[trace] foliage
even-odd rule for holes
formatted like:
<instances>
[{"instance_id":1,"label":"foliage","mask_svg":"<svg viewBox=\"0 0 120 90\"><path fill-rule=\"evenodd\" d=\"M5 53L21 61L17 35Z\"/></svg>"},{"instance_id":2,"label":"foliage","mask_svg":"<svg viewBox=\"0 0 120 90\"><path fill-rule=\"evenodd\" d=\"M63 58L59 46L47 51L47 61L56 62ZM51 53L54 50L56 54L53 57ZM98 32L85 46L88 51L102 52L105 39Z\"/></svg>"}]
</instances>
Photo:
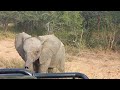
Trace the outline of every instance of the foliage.
<instances>
[{"instance_id":1,"label":"foliage","mask_svg":"<svg viewBox=\"0 0 120 90\"><path fill-rule=\"evenodd\" d=\"M34 36L39 35L49 34L53 33L61 39L64 44L72 47L76 47L79 50L83 48L87 48L91 49L96 48L104 50L120 50L120 33L120 12L118 11L0 11L0 27L1 33L12 32L16 33L24 31L25 32ZM13 23L14 24L12 28L9 25L9 23Z\"/></svg>"}]
</instances>

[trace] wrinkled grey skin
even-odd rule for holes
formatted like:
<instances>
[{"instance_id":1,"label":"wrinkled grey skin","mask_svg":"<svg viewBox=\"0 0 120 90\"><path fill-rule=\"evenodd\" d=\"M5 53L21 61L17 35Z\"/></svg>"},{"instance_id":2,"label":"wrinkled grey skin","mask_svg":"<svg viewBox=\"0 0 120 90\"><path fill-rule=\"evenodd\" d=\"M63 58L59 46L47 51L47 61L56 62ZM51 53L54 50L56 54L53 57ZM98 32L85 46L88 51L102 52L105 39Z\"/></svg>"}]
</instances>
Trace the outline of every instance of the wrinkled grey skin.
<instances>
[{"instance_id":1,"label":"wrinkled grey skin","mask_svg":"<svg viewBox=\"0 0 120 90\"><path fill-rule=\"evenodd\" d=\"M25 39L23 43L21 44L23 44L24 56L23 55L25 62L25 67L28 68L33 64L33 68L35 72L47 73L51 73L55 72L52 70L57 67L60 72L64 72L65 58L65 49L63 43L54 35L45 35L43 36L35 37L31 37L27 39Z\"/></svg>"},{"instance_id":2,"label":"wrinkled grey skin","mask_svg":"<svg viewBox=\"0 0 120 90\"><path fill-rule=\"evenodd\" d=\"M21 34L20 32L17 36L16 34L15 41L15 47L17 51L24 61L26 61L26 59L24 53L23 47L23 43L25 40L26 39L31 37L31 35L26 34L28 33L23 32Z\"/></svg>"}]
</instances>

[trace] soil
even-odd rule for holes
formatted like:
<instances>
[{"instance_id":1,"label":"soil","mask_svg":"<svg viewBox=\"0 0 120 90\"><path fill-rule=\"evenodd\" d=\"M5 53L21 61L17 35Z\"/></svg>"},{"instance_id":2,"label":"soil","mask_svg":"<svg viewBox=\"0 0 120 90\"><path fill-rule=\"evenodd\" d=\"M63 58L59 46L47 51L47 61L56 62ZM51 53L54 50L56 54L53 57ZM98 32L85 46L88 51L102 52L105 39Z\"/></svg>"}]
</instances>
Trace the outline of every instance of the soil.
<instances>
[{"instance_id":1,"label":"soil","mask_svg":"<svg viewBox=\"0 0 120 90\"><path fill-rule=\"evenodd\" d=\"M91 79L120 79L120 57L119 53L115 52L106 52L106 53L101 51L99 52L85 51L81 51L79 55L75 56L71 55L67 53L66 55L65 70L67 72L78 72L83 73L89 77ZM0 64L2 64L3 60L6 61L4 60L9 60L13 59L20 60L17 62L22 62L24 64L23 60L21 58L15 49L14 44L14 39L7 39L3 40L0 40L0 58L3 58L1 59L0 59ZM3 67L0 67L1 68L6 68L6 66L1 66Z\"/></svg>"}]
</instances>

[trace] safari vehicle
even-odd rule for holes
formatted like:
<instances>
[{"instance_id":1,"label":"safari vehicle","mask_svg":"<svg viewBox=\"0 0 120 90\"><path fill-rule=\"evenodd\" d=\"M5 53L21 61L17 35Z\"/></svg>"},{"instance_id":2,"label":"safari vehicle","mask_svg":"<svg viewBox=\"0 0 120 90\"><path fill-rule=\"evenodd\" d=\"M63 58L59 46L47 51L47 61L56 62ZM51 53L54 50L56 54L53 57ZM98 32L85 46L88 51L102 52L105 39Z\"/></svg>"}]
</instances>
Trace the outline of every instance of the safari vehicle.
<instances>
[{"instance_id":1,"label":"safari vehicle","mask_svg":"<svg viewBox=\"0 0 120 90\"><path fill-rule=\"evenodd\" d=\"M33 73L25 69L14 69L10 68L12 69L0 69L0 79L55 79L53 78L57 79L61 79L59 78L66 79L66 78L73 79L89 79L85 74L76 72L72 72L60 73Z\"/></svg>"}]
</instances>

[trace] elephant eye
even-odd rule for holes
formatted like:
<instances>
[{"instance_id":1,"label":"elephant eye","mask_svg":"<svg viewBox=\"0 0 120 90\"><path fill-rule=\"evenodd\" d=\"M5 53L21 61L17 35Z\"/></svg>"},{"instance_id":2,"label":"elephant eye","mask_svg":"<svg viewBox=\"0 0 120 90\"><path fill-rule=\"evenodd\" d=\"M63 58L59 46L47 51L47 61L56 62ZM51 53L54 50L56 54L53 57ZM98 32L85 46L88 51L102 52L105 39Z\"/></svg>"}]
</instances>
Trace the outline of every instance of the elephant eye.
<instances>
[{"instance_id":1,"label":"elephant eye","mask_svg":"<svg viewBox=\"0 0 120 90\"><path fill-rule=\"evenodd\" d=\"M36 55L40 52L38 50L36 51L34 51L34 55Z\"/></svg>"},{"instance_id":2,"label":"elephant eye","mask_svg":"<svg viewBox=\"0 0 120 90\"><path fill-rule=\"evenodd\" d=\"M39 53L39 51L36 51L36 53Z\"/></svg>"}]
</instances>

